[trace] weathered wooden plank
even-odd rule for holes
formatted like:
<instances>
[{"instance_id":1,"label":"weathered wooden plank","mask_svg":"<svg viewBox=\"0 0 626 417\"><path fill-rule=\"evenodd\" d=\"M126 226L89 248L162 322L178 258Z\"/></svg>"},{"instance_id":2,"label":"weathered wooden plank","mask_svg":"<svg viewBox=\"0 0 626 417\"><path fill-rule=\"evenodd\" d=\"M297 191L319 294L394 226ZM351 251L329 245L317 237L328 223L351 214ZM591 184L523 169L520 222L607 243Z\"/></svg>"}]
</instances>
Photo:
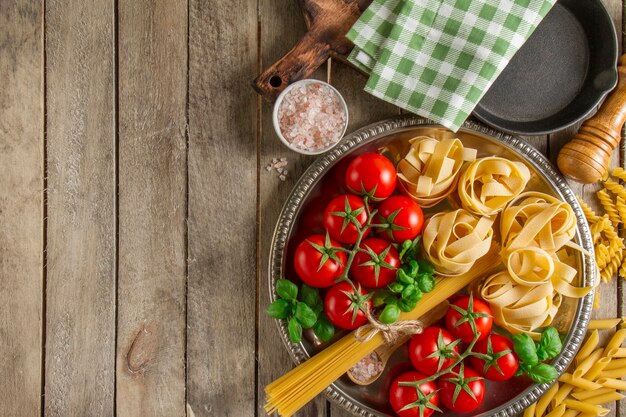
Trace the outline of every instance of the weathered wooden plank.
<instances>
[{"instance_id":1,"label":"weathered wooden plank","mask_svg":"<svg viewBox=\"0 0 626 417\"><path fill-rule=\"evenodd\" d=\"M148 415L181 416L186 415L185 402L186 228L186 108L187 74L187 4L180 2L153 2L145 0L119 0L118 5L119 126L119 177L118 310L116 411L118 416L144 416Z\"/></svg>"},{"instance_id":2,"label":"weathered wooden plank","mask_svg":"<svg viewBox=\"0 0 626 417\"><path fill-rule=\"evenodd\" d=\"M207 416L225 417L254 416L256 408L255 314L256 308L255 284L256 258L257 128L257 96L248 84L257 67L257 4L243 0L232 2L209 2L192 0L190 4L189 55L189 217L188 225L189 247L187 366L187 397L189 405L196 417ZM216 46L220 51L219 65L209 63L215 59Z\"/></svg>"},{"instance_id":3,"label":"weathered wooden plank","mask_svg":"<svg viewBox=\"0 0 626 417\"><path fill-rule=\"evenodd\" d=\"M267 277L269 253L272 236L279 213L291 190L300 176L315 158L305 157L291 151L283 145L274 131L271 117L272 105L264 100L261 104L261 128L259 155L260 168L259 179L259 201L258 205L260 226L258 251L259 261L257 272L258 309L257 335L258 345L257 357L258 363L258 415L266 415L263 407L265 400L264 387L293 367L290 357L283 347L274 320L265 315L265 310L269 304L269 295L267 289ZM258 69L258 73L265 66L275 61L293 46L302 36L305 31L305 25L302 14L294 1L278 2L272 0L259 0L259 11L261 64ZM326 400L320 396L300 411L296 416L305 417L326 416ZM275 172L267 172L264 168L272 159L282 157L287 158L289 175L285 182L281 182ZM314 76L322 79L326 73L318 71Z\"/></svg>"},{"instance_id":4,"label":"weathered wooden plank","mask_svg":"<svg viewBox=\"0 0 626 417\"><path fill-rule=\"evenodd\" d=\"M43 3L18 0L11 0L0 3L0 125L0 358L0 409L3 415L39 415L41 407L42 381L42 316L44 224L44 189L43 174L44 170L43 49Z\"/></svg>"},{"instance_id":5,"label":"weathered wooden plank","mask_svg":"<svg viewBox=\"0 0 626 417\"><path fill-rule=\"evenodd\" d=\"M85 3L77 0L66 2L53 0L46 2L46 64L48 185L46 373L45 414L51 416L88 415L93 416L111 416L114 409L115 314L115 171L113 4L108 2Z\"/></svg>"}]
</instances>

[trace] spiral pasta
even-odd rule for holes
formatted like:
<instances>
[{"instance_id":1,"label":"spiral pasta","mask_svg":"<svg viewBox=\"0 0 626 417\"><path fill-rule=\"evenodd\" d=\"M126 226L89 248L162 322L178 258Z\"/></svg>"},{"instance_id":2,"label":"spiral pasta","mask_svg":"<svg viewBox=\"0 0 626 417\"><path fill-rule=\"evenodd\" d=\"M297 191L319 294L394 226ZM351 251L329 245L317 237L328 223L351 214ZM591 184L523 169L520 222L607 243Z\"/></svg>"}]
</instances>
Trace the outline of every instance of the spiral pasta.
<instances>
[{"instance_id":1,"label":"spiral pasta","mask_svg":"<svg viewBox=\"0 0 626 417\"><path fill-rule=\"evenodd\" d=\"M458 180L458 175L464 162L476 159L476 150L464 147L460 139L445 139L439 140L424 136L419 136L409 141L411 145L410 149L404 158L398 163L397 170L401 189L423 207L432 207L444 199L454 190Z\"/></svg>"},{"instance_id":2,"label":"spiral pasta","mask_svg":"<svg viewBox=\"0 0 626 417\"><path fill-rule=\"evenodd\" d=\"M575 234L576 228L576 218L570 205L549 195L537 192L528 192L522 194L505 208L501 216L500 227L503 249L503 258L507 257L510 252L520 248L535 247L540 248L552 254L571 241Z\"/></svg>"},{"instance_id":3,"label":"spiral pasta","mask_svg":"<svg viewBox=\"0 0 626 417\"><path fill-rule=\"evenodd\" d=\"M613 226L617 226L620 222L620 217L616 206L606 189L602 189L596 193L597 197L609 218Z\"/></svg>"},{"instance_id":4,"label":"spiral pasta","mask_svg":"<svg viewBox=\"0 0 626 417\"><path fill-rule=\"evenodd\" d=\"M619 184L614 181L610 179L607 179L604 183L604 187L618 196L619 196L623 199L626 200L626 189Z\"/></svg>"},{"instance_id":5,"label":"spiral pasta","mask_svg":"<svg viewBox=\"0 0 626 417\"><path fill-rule=\"evenodd\" d=\"M620 167L615 167L611 172L611 176L612 176L619 179L623 181L626 181L626 170Z\"/></svg>"},{"instance_id":6,"label":"spiral pasta","mask_svg":"<svg viewBox=\"0 0 626 417\"><path fill-rule=\"evenodd\" d=\"M426 258L432 263L439 274L443 276L455 276L460 275L470 270L474 263L488 252L491 246L493 234L493 219L485 217L476 217L462 208L455 211L439 213L427 220L422 237L423 248Z\"/></svg>"},{"instance_id":7,"label":"spiral pasta","mask_svg":"<svg viewBox=\"0 0 626 417\"><path fill-rule=\"evenodd\" d=\"M520 194L526 186L530 178L530 170L521 162L513 162L503 158L493 156L475 160L464 169L460 177L458 187L458 194L464 208L475 214L488 216L496 214L502 210L508 202Z\"/></svg>"},{"instance_id":8,"label":"spiral pasta","mask_svg":"<svg viewBox=\"0 0 626 417\"><path fill-rule=\"evenodd\" d=\"M600 217L591 209L587 203L583 201L580 197L576 197L582 209L584 215L590 224L593 222L597 221Z\"/></svg>"},{"instance_id":9,"label":"spiral pasta","mask_svg":"<svg viewBox=\"0 0 626 417\"><path fill-rule=\"evenodd\" d=\"M619 196L617 196L615 206L618 212L620 223L625 224L626 224L626 200Z\"/></svg>"}]
</instances>

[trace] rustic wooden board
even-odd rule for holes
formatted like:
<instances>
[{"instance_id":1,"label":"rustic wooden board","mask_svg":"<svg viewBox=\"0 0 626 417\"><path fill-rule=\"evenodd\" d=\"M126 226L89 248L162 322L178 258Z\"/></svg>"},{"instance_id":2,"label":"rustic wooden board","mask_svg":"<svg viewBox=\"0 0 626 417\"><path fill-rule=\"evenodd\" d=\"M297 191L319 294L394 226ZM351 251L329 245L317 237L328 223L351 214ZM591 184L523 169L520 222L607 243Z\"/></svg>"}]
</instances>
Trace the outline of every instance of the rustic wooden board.
<instances>
[{"instance_id":1,"label":"rustic wooden board","mask_svg":"<svg viewBox=\"0 0 626 417\"><path fill-rule=\"evenodd\" d=\"M10 0L0 3L0 112L0 358L0 410L6 416L40 416L42 388L42 302L44 275L43 239L44 211L44 162L43 59L43 3Z\"/></svg>"},{"instance_id":2,"label":"rustic wooden board","mask_svg":"<svg viewBox=\"0 0 626 417\"><path fill-rule=\"evenodd\" d=\"M287 351L283 346L274 320L265 315L265 310L269 304L269 297L267 287L267 275L270 244L275 225L282 206L299 177L314 159L314 157L305 157L291 151L282 144L276 135L272 125L271 114L272 106L265 101L259 101L260 111L259 164L259 188L258 219L260 226L258 248L259 263L257 269L258 309L258 348L257 352L258 368L258 415L266 416L263 406L265 401L264 387L293 367ZM275 61L301 37L305 30L302 14L294 2L278 2L274 0L259 0L260 41L259 46L261 55L258 71L267 64ZM321 396L297 413L297 417L327 417L326 400ZM275 172L270 173L265 170L265 166L274 158L286 157L290 163L287 167L289 173L287 181L281 183ZM325 72L318 71L314 77L319 78L325 77Z\"/></svg>"},{"instance_id":3,"label":"rustic wooden board","mask_svg":"<svg viewBox=\"0 0 626 417\"><path fill-rule=\"evenodd\" d=\"M90 4L77 0L66 2L53 0L46 2L46 44L48 192L47 265L46 362L45 416L72 416L76 415L109 416L114 412L115 339L115 166L113 4L104 2Z\"/></svg>"},{"instance_id":4,"label":"rustic wooden board","mask_svg":"<svg viewBox=\"0 0 626 417\"><path fill-rule=\"evenodd\" d=\"M157 2L130 0L120 0L118 4L119 126L119 217L117 325L117 381L116 416L186 416L185 397L186 235L186 175L187 4L180 2Z\"/></svg>"},{"instance_id":5,"label":"rustic wooden board","mask_svg":"<svg viewBox=\"0 0 626 417\"><path fill-rule=\"evenodd\" d=\"M255 272L256 268L257 138L257 95L247 86L251 75L257 71L257 10L255 4L242 0L234 2L210 2L191 0L189 15L189 216L188 224L189 246L187 370L187 401L195 416L237 417L254 415L256 408L255 314L256 310ZM214 59L217 43L220 47L220 65L206 65Z\"/></svg>"}]
</instances>

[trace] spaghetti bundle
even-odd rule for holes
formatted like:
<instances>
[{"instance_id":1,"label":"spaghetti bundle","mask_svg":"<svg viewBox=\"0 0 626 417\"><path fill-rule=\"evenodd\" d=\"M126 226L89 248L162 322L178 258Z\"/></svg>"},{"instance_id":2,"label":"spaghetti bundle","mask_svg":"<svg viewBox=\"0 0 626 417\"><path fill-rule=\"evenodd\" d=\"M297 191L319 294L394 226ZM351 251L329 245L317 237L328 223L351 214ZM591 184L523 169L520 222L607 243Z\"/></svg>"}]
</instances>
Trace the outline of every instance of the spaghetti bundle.
<instances>
[{"instance_id":1,"label":"spaghetti bundle","mask_svg":"<svg viewBox=\"0 0 626 417\"><path fill-rule=\"evenodd\" d=\"M409 151L397 166L399 182L402 190L424 208L432 207L444 199L454 190L458 180L458 175L465 161L473 161L476 157L476 149L464 148L460 139L445 139L439 140L424 136L420 136L410 140L411 147Z\"/></svg>"},{"instance_id":2,"label":"spaghetti bundle","mask_svg":"<svg viewBox=\"0 0 626 417\"><path fill-rule=\"evenodd\" d=\"M509 201L518 196L525 188L530 178L530 172L524 163L510 161L503 158L493 156L478 159L468 165L461 174L458 186L458 194L464 208L475 214L489 216L494 215L501 211Z\"/></svg>"},{"instance_id":3,"label":"spaghetti bundle","mask_svg":"<svg viewBox=\"0 0 626 417\"><path fill-rule=\"evenodd\" d=\"M428 220L423 231L422 241L425 256L433 265L439 274L443 276L456 276L467 272L479 258L487 254L491 246L493 234L493 219L486 217L478 218L463 209L450 212L442 212L435 215Z\"/></svg>"},{"instance_id":4,"label":"spaghetti bundle","mask_svg":"<svg viewBox=\"0 0 626 417\"><path fill-rule=\"evenodd\" d=\"M284 417L290 417L297 411L345 373L360 360L385 342L382 334L378 333L369 341L361 342L357 340L352 332L270 384L266 387L267 401L265 409L268 413L277 412ZM498 261L498 248L495 244L491 251L477 262L469 272L453 279L439 278L437 284L437 290L426 294L414 310L408 313L401 313L400 320L413 320L417 319L491 269Z\"/></svg>"}]
</instances>

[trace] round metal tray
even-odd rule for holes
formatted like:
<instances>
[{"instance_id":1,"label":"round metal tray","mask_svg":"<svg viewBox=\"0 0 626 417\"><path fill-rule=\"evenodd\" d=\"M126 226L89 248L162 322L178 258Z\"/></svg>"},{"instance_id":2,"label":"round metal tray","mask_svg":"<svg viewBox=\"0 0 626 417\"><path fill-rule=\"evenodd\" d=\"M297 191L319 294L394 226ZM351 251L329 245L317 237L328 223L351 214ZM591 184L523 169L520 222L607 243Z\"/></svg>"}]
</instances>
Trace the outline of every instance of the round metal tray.
<instances>
[{"instance_id":1,"label":"round metal tray","mask_svg":"<svg viewBox=\"0 0 626 417\"><path fill-rule=\"evenodd\" d=\"M332 170L344 160L360 153L382 148L402 153L409 138L422 134L436 137L457 136L468 146L477 148L479 156L498 155L514 160L524 160L533 174L527 188L551 194L569 203L573 208L578 220L577 242L593 256L593 247L590 232L581 209L574 194L564 179L548 161L535 149L520 139L507 135L473 122L466 122L457 135L426 120L409 115L370 125L344 138L339 145L313 163L300 179L283 207L274 234L271 249L269 269L269 289L272 302L276 299L275 282L280 278L292 276L290 262L293 246L303 237L297 236L302 212L314 199L324 195L324 177L334 182ZM344 376L326 389L325 393L328 398L355 415L367 417L394 415L387 403L387 388L394 377L407 369L406 349L399 349L389 362L384 375L373 384L364 387L353 384ZM532 384L530 380L520 378L514 383L499 383L496 389L488 389L483 405L475 412L474 416L514 416L534 402L549 388L550 384ZM561 374L566 369L582 343L589 322L593 301L593 292L580 300L565 299L553 324L560 330L568 334L561 353L552 363ZM299 364L328 345L319 343L309 331L300 344L292 344L289 340L285 321L277 321L281 337L295 363ZM578 260L580 285L592 285L596 279L593 257L581 255ZM442 416L455 416L450 411Z\"/></svg>"}]
</instances>

